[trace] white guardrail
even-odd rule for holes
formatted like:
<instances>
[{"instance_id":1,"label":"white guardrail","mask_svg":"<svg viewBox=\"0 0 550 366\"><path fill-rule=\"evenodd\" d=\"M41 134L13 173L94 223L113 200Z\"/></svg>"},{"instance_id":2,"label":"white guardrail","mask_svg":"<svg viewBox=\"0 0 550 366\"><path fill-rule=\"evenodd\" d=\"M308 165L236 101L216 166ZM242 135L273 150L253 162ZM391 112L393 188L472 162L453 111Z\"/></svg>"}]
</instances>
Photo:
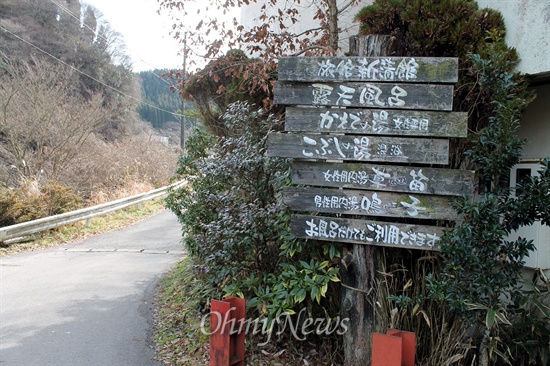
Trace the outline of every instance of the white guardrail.
<instances>
[{"instance_id":1,"label":"white guardrail","mask_svg":"<svg viewBox=\"0 0 550 366\"><path fill-rule=\"evenodd\" d=\"M102 204L52 216L0 228L0 243L12 239L26 236L76 222L88 219L144 202L167 194L169 189L179 187L185 183L185 181L181 181L171 185L160 188L144 193Z\"/></svg>"}]
</instances>

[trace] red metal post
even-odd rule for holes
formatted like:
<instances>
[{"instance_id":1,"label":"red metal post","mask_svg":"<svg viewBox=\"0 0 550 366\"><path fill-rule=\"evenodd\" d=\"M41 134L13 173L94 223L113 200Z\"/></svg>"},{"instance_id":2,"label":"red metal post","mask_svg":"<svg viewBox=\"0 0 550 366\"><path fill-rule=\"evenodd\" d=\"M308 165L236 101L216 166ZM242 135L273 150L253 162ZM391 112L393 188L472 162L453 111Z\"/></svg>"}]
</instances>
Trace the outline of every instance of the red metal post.
<instances>
[{"instance_id":1,"label":"red metal post","mask_svg":"<svg viewBox=\"0 0 550 366\"><path fill-rule=\"evenodd\" d=\"M229 324L225 320L227 315L230 311L230 303L223 301L215 300L211 300L210 327L210 366L228 366L230 359L230 349Z\"/></svg>"},{"instance_id":2,"label":"red metal post","mask_svg":"<svg viewBox=\"0 0 550 366\"><path fill-rule=\"evenodd\" d=\"M246 302L244 299L237 297L226 297L226 301L230 303L232 309L234 309L231 316L232 322L232 326L230 338L230 365L241 366L245 366L245 333L246 329L245 325L246 307Z\"/></svg>"},{"instance_id":3,"label":"red metal post","mask_svg":"<svg viewBox=\"0 0 550 366\"><path fill-rule=\"evenodd\" d=\"M400 337L402 340L402 366L415 366L416 341L416 336L414 332L401 331L401 330L388 329L386 334L388 335Z\"/></svg>"},{"instance_id":4,"label":"red metal post","mask_svg":"<svg viewBox=\"0 0 550 366\"><path fill-rule=\"evenodd\" d=\"M210 366L245 366L245 328L246 300L235 297L227 297L225 301L215 300L211 300L210 335Z\"/></svg>"},{"instance_id":5,"label":"red metal post","mask_svg":"<svg viewBox=\"0 0 550 366\"><path fill-rule=\"evenodd\" d=\"M402 338L378 333L373 333L372 342L372 366L402 366Z\"/></svg>"}]
</instances>

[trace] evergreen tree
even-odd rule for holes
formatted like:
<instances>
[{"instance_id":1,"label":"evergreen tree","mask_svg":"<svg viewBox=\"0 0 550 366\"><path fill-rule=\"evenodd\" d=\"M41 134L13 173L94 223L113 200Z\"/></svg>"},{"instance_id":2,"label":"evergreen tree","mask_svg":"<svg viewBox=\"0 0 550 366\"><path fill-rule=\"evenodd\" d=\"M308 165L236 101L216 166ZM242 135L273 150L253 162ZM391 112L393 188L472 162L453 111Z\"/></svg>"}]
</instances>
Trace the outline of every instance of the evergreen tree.
<instances>
[{"instance_id":1,"label":"evergreen tree","mask_svg":"<svg viewBox=\"0 0 550 366\"><path fill-rule=\"evenodd\" d=\"M150 123L155 128L162 128L165 123L170 122L179 122L182 104L182 100L179 94L171 91L171 86L167 76L162 76L170 74L168 69L158 69L157 70L140 72L142 100L146 103L140 105L138 109L141 119ZM186 101L186 110L192 109L192 106L188 106ZM157 106L157 109L151 106Z\"/></svg>"}]
</instances>

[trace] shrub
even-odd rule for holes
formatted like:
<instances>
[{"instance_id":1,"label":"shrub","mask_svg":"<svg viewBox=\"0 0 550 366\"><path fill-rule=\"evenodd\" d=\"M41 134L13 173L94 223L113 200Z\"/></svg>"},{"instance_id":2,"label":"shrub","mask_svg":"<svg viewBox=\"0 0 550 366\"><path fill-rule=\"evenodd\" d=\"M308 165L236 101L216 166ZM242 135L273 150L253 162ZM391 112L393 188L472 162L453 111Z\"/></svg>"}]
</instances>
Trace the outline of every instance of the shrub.
<instances>
[{"instance_id":1,"label":"shrub","mask_svg":"<svg viewBox=\"0 0 550 366\"><path fill-rule=\"evenodd\" d=\"M6 187L4 183L0 182L0 226L7 226L12 225L16 223L16 219L10 216L9 211L15 204L16 200L16 194L14 190Z\"/></svg>"},{"instance_id":2,"label":"shrub","mask_svg":"<svg viewBox=\"0 0 550 366\"><path fill-rule=\"evenodd\" d=\"M163 145L161 142L153 140L151 131L124 137L112 142L106 142L93 135L83 146L75 160L73 167L61 176L62 181L66 184L74 186L80 194L91 204L98 204L144 192L166 185L169 181L175 167L178 157L175 148Z\"/></svg>"},{"instance_id":3,"label":"shrub","mask_svg":"<svg viewBox=\"0 0 550 366\"><path fill-rule=\"evenodd\" d=\"M263 109L273 114L282 114L284 110L282 106L276 106L272 103L274 75L272 70L266 70L267 66L261 60L248 58L242 50L230 50L226 55L210 62L206 67L185 81L183 94L195 103L198 114L208 130L217 136L240 136L240 126L226 126L224 115L229 105L241 101L246 101L251 104L262 105ZM236 128L235 132L232 128Z\"/></svg>"},{"instance_id":4,"label":"shrub","mask_svg":"<svg viewBox=\"0 0 550 366\"><path fill-rule=\"evenodd\" d=\"M61 185L58 181L47 181L42 187L35 181L26 181L17 189L12 189L4 187L0 187L0 221L3 226L12 225L18 223L37 219L75 210L82 207L82 198L76 194L73 188Z\"/></svg>"},{"instance_id":5,"label":"shrub","mask_svg":"<svg viewBox=\"0 0 550 366\"><path fill-rule=\"evenodd\" d=\"M485 58L486 46L504 38L506 31L503 19L499 12L489 8L479 9L475 0L443 0L439 1L413 0L376 0L373 4L362 9L356 16L356 20L360 22L360 34L384 34L396 36L400 47L398 52L403 55L434 57L459 57L459 81L456 87L453 110L458 111L468 111L470 116L469 125L470 130L476 132L488 125L488 118L491 113L491 96L480 92L475 73L471 73L472 63L468 56L470 54L479 54ZM518 56L515 50L509 49L502 57L502 62L517 61ZM459 155L457 165L463 159Z\"/></svg>"},{"instance_id":6,"label":"shrub","mask_svg":"<svg viewBox=\"0 0 550 366\"><path fill-rule=\"evenodd\" d=\"M460 58L459 82L455 90L455 110L469 111L470 141L458 148L453 166L470 167L478 170L480 181L479 197L458 199L454 206L464 219L443 237L441 245L443 257L420 285L424 296L420 298L401 293L399 287L388 290L394 294L392 301L406 308L412 304L421 308L431 302L438 307L444 307L464 322L464 327L470 329L478 355L479 365L508 363L524 360L546 364L548 352L548 308L539 302L541 306L529 306L528 301L533 298L521 280L525 256L534 248L532 242L522 239L512 241L505 239L513 230L538 220L545 224L550 224L550 178L548 161L543 162L539 177L528 180L515 195L507 188L510 169L519 162L525 142L517 136L521 115L534 96L527 89L526 77L514 71L518 61L517 53L504 43L505 28L500 14L490 9L479 9L473 0L422 1L418 0L376 0L373 5L362 10L357 17L362 23L362 33L392 34L402 41L402 52L417 56L455 56ZM526 326L542 338L535 343Z\"/></svg>"},{"instance_id":7,"label":"shrub","mask_svg":"<svg viewBox=\"0 0 550 366\"><path fill-rule=\"evenodd\" d=\"M243 130L239 137L216 138L198 130L189 141L188 154L180 159L177 178L186 178L190 184L170 193L166 201L168 207L178 215L183 228L183 241L189 253L194 257L206 279L217 291L214 296L237 295L247 299L247 306L251 317L262 317L272 321L285 312L293 314L307 307L309 314L334 315L334 303L338 301L338 292L329 292L330 283L338 280L338 270L332 260L339 254L333 245L308 242L290 238L288 231L290 214L283 206L277 194L278 189L289 182L288 160L265 157L267 133L278 124L273 118L251 108L248 103L235 103L230 106L224 117L225 122L230 128Z\"/></svg>"}]
</instances>

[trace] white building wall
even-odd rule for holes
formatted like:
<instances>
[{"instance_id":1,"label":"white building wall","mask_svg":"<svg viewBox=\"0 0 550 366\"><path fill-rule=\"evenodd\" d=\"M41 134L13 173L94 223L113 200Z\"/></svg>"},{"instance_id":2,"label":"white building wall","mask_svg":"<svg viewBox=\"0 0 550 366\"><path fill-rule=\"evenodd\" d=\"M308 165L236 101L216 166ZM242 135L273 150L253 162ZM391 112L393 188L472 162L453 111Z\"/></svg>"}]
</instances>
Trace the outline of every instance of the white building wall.
<instances>
[{"instance_id":1,"label":"white building wall","mask_svg":"<svg viewBox=\"0 0 550 366\"><path fill-rule=\"evenodd\" d=\"M535 88L537 98L531 103L522 119L521 127L519 132L519 136L528 140L527 144L524 148L524 160L530 160L539 159L550 156L550 108L549 104L550 98L550 84L545 84Z\"/></svg>"},{"instance_id":2,"label":"white building wall","mask_svg":"<svg viewBox=\"0 0 550 366\"><path fill-rule=\"evenodd\" d=\"M521 61L518 67L519 71L530 74L540 74L550 72L550 0L477 0L479 7L484 8L488 7L494 9L499 10L503 16L507 30L506 41L508 45L516 48L520 55Z\"/></svg>"}]
</instances>

